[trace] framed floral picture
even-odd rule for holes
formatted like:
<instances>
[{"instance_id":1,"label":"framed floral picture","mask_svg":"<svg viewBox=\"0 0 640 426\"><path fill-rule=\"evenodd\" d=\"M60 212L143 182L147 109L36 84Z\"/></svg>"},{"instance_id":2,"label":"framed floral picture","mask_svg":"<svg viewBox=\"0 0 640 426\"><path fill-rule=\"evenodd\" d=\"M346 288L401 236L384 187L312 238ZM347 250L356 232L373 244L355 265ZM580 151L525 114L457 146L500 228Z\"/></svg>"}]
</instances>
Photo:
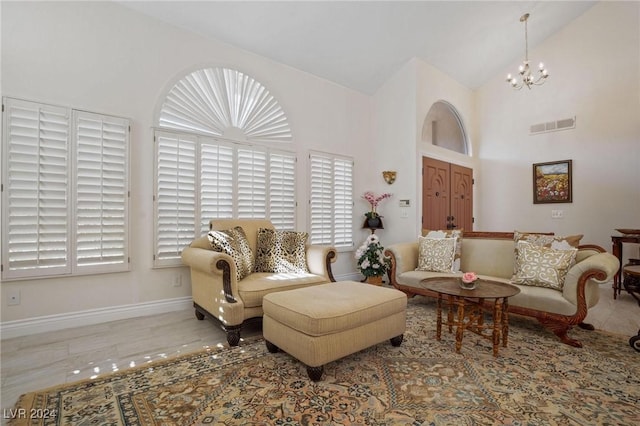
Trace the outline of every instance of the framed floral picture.
<instances>
[{"instance_id":1,"label":"framed floral picture","mask_svg":"<svg viewBox=\"0 0 640 426\"><path fill-rule=\"evenodd\" d=\"M572 160L559 161L533 164L533 200L534 204L550 203L572 203Z\"/></svg>"}]
</instances>

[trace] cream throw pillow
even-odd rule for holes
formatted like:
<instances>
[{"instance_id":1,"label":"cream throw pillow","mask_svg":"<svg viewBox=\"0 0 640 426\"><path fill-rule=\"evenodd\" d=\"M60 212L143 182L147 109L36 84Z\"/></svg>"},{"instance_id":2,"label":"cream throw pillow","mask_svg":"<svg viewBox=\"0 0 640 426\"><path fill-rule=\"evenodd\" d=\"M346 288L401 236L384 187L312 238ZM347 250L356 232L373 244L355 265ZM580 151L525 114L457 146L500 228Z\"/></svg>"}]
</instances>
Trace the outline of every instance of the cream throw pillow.
<instances>
[{"instance_id":1,"label":"cream throw pillow","mask_svg":"<svg viewBox=\"0 0 640 426\"><path fill-rule=\"evenodd\" d=\"M459 229L451 230L436 230L422 229L422 236L428 238L436 239L447 238L454 238L455 240L454 258L451 270L451 272L459 272L460 268L462 243L463 230Z\"/></svg>"},{"instance_id":2,"label":"cream throw pillow","mask_svg":"<svg viewBox=\"0 0 640 426\"><path fill-rule=\"evenodd\" d=\"M455 238L428 238L420 236L418 244L419 254L417 270L423 271L442 272L452 273L452 267L454 259L455 249Z\"/></svg>"},{"instance_id":3,"label":"cream throw pillow","mask_svg":"<svg viewBox=\"0 0 640 426\"><path fill-rule=\"evenodd\" d=\"M520 232L516 230L514 233L514 240L515 244L514 251L514 274L515 274L518 261L518 254L517 245L519 241L524 241L532 244L538 246L556 249L557 250L569 250L575 247L578 247L583 236L582 234L567 236L558 236L524 232Z\"/></svg>"},{"instance_id":4,"label":"cream throw pillow","mask_svg":"<svg viewBox=\"0 0 640 426\"><path fill-rule=\"evenodd\" d=\"M523 241L519 241L517 245L516 272L512 278L511 283L533 286L550 288L558 290L562 290L566 275L569 269L575 262L575 258L578 250L575 247L567 250L557 250L549 247L539 246Z\"/></svg>"}]
</instances>

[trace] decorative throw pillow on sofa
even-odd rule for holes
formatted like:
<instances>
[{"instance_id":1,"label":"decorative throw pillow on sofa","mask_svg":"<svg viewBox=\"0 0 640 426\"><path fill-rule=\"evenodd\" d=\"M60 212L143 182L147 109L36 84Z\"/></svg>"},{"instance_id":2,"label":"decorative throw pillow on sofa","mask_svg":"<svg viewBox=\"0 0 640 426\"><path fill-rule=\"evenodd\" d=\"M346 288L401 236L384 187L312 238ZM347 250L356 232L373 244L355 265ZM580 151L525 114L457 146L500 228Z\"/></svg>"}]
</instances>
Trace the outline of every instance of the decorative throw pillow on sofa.
<instances>
[{"instance_id":1,"label":"decorative throw pillow on sofa","mask_svg":"<svg viewBox=\"0 0 640 426\"><path fill-rule=\"evenodd\" d=\"M451 272L460 272L461 253L462 243L463 230L459 229L451 230L434 230L422 229L422 236L426 238L438 239L447 238L454 238L455 240L454 259L450 273Z\"/></svg>"},{"instance_id":2,"label":"decorative throw pillow on sofa","mask_svg":"<svg viewBox=\"0 0 640 426\"><path fill-rule=\"evenodd\" d=\"M308 237L308 232L281 231L262 228L258 230L256 251L255 268L255 272L294 273L302 273L309 272L306 260L306 245Z\"/></svg>"},{"instance_id":3,"label":"decorative throw pillow on sofa","mask_svg":"<svg viewBox=\"0 0 640 426\"><path fill-rule=\"evenodd\" d=\"M208 233L208 237L211 244L212 249L219 252L225 253L231 256L236 264L237 274L237 280L241 280L253 272L254 263L253 259L253 255L245 234L241 226L236 226L235 228L217 231L212 230Z\"/></svg>"},{"instance_id":4,"label":"decorative throw pillow on sofa","mask_svg":"<svg viewBox=\"0 0 640 426\"><path fill-rule=\"evenodd\" d=\"M558 250L570 250L573 248L578 247L583 236L582 234L567 236L560 236L514 231L514 240L515 244L514 251L514 273L515 275L518 259L518 254L517 245L519 241L524 241L540 247L552 248Z\"/></svg>"},{"instance_id":5,"label":"decorative throw pillow on sofa","mask_svg":"<svg viewBox=\"0 0 640 426\"><path fill-rule=\"evenodd\" d=\"M575 262L575 258L578 250L575 247L567 250L559 250L543 246L539 246L523 241L518 241L517 246L518 257L517 255L516 271L511 281L516 284L526 285L550 288L558 290L562 290L567 272Z\"/></svg>"},{"instance_id":6,"label":"decorative throw pillow on sofa","mask_svg":"<svg viewBox=\"0 0 640 426\"><path fill-rule=\"evenodd\" d=\"M418 267L415 269L421 271L444 272L451 273L454 260L455 248L455 238L429 238L420 236L418 243Z\"/></svg>"}]
</instances>

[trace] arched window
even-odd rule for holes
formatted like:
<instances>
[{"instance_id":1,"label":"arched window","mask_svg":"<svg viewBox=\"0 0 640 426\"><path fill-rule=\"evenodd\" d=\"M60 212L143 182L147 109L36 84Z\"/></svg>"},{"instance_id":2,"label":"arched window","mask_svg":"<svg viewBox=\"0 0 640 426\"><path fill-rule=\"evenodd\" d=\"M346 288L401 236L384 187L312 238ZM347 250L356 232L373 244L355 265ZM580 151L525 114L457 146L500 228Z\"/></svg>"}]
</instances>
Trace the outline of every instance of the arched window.
<instances>
[{"instance_id":1,"label":"arched window","mask_svg":"<svg viewBox=\"0 0 640 426\"><path fill-rule=\"evenodd\" d=\"M447 149L464 154L469 154L467 136L462 120L454 107L446 101L437 101L431 107L423 123L421 141L428 143Z\"/></svg>"},{"instance_id":2,"label":"arched window","mask_svg":"<svg viewBox=\"0 0 640 426\"><path fill-rule=\"evenodd\" d=\"M207 68L190 73L176 83L162 100L155 133L155 186L154 207L155 233L154 266L180 266L180 253L193 239L207 233L210 219L223 218L268 218L277 229L294 230L296 225L296 196L295 192L296 162L295 153L291 151L292 134L285 114L277 101L263 85L244 73L226 68Z\"/></svg>"},{"instance_id":3,"label":"arched window","mask_svg":"<svg viewBox=\"0 0 640 426\"><path fill-rule=\"evenodd\" d=\"M285 114L277 101L263 85L249 76L239 71L226 68L209 68L195 71L178 81L166 96L161 108L158 121L159 128L191 132L230 139L257 142L290 142L293 137Z\"/></svg>"}]
</instances>

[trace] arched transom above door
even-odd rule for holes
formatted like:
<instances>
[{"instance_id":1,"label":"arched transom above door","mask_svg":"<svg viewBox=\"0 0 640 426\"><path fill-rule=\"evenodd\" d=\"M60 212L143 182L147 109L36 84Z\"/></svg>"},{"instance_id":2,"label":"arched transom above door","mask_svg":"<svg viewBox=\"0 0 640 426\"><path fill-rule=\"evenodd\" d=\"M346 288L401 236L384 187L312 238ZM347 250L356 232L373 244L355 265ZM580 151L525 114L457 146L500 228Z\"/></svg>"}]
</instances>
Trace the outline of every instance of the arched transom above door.
<instances>
[{"instance_id":1,"label":"arched transom above door","mask_svg":"<svg viewBox=\"0 0 640 426\"><path fill-rule=\"evenodd\" d=\"M428 143L463 154L469 154L468 146L467 134L462 121L456 109L450 103L443 101L437 101L431 107L427 114L423 123L421 141Z\"/></svg>"},{"instance_id":2,"label":"arched transom above door","mask_svg":"<svg viewBox=\"0 0 640 426\"><path fill-rule=\"evenodd\" d=\"M224 137L228 139L258 142L290 142L292 138L291 130L286 116L278 102L262 84L251 77L239 71L226 68L208 68L194 71L177 82L168 93L161 107L158 124L161 128L193 132L206 135Z\"/></svg>"}]
</instances>

